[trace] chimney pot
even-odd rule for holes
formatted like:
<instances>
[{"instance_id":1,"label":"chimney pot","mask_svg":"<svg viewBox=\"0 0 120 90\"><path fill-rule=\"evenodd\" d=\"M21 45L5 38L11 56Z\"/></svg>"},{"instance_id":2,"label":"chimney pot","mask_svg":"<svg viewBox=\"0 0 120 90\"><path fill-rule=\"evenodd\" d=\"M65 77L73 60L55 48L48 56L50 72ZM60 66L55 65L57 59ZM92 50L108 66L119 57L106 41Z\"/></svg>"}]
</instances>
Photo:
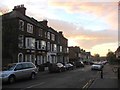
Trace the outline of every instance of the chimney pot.
<instances>
[{"instance_id":1,"label":"chimney pot","mask_svg":"<svg viewBox=\"0 0 120 90\"><path fill-rule=\"evenodd\" d=\"M61 34L64 32L60 31L58 32Z\"/></svg>"},{"instance_id":2,"label":"chimney pot","mask_svg":"<svg viewBox=\"0 0 120 90\"><path fill-rule=\"evenodd\" d=\"M13 11L18 11L24 15L25 15L26 11L26 7L25 9L24 4L15 6L14 7Z\"/></svg>"}]
</instances>

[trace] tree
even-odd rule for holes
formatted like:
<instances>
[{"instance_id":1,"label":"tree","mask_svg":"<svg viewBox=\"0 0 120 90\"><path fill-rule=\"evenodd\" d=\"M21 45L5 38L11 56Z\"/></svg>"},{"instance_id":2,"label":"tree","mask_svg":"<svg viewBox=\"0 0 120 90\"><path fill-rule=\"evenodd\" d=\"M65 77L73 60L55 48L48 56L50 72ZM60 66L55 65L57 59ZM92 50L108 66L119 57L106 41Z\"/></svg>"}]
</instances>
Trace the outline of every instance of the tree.
<instances>
[{"instance_id":1,"label":"tree","mask_svg":"<svg viewBox=\"0 0 120 90\"><path fill-rule=\"evenodd\" d=\"M100 60L100 55L98 54L94 54L94 58L97 62L98 61Z\"/></svg>"},{"instance_id":2,"label":"tree","mask_svg":"<svg viewBox=\"0 0 120 90\"><path fill-rule=\"evenodd\" d=\"M117 62L116 61L116 57L114 52L111 51L107 53L106 59L111 63Z\"/></svg>"}]
</instances>

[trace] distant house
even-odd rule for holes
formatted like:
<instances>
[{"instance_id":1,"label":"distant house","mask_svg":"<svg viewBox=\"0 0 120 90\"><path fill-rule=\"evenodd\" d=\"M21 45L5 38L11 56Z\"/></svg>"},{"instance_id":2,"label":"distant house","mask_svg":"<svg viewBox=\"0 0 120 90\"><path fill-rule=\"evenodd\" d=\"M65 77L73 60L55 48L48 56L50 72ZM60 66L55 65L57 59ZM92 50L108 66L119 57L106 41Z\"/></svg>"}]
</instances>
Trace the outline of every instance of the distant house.
<instances>
[{"instance_id":1,"label":"distant house","mask_svg":"<svg viewBox=\"0 0 120 90\"><path fill-rule=\"evenodd\" d=\"M115 52L116 58L119 59L120 59L120 45Z\"/></svg>"},{"instance_id":2,"label":"distant house","mask_svg":"<svg viewBox=\"0 0 120 90\"><path fill-rule=\"evenodd\" d=\"M69 59L71 62L82 61L86 61L91 60L91 53L89 52L87 52L79 47L80 46L74 46L76 47L71 46L70 48L69 46Z\"/></svg>"},{"instance_id":3,"label":"distant house","mask_svg":"<svg viewBox=\"0 0 120 90\"><path fill-rule=\"evenodd\" d=\"M75 47L71 46L73 47L69 47L69 59L71 62L75 62L80 60L81 59L80 54L80 47L76 46Z\"/></svg>"}]
</instances>

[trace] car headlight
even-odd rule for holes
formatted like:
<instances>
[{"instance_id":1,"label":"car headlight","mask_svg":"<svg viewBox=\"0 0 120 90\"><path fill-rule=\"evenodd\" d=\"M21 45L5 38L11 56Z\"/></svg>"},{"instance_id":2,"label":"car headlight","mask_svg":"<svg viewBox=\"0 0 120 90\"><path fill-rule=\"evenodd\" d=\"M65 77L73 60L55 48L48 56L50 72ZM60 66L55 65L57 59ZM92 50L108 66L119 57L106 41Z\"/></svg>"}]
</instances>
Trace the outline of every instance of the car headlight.
<instances>
[{"instance_id":1,"label":"car headlight","mask_svg":"<svg viewBox=\"0 0 120 90\"><path fill-rule=\"evenodd\" d=\"M1 77L5 77L9 75L7 74L2 74Z\"/></svg>"}]
</instances>

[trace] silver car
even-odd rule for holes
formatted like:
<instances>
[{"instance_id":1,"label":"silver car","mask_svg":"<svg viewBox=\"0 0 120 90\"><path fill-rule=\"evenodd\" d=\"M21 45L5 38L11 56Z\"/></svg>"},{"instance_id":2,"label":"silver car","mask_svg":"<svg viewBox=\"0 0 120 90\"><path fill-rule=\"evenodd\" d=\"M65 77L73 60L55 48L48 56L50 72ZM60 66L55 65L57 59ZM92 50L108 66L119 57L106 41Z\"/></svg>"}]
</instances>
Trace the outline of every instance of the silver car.
<instances>
[{"instance_id":1,"label":"silver car","mask_svg":"<svg viewBox=\"0 0 120 90\"><path fill-rule=\"evenodd\" d=\"M96 63L98 64L93 64L91 68L91 70L102 70L103 66L102 68L102 64L100 64Z\"/></svg>"},{"instance_id":2,"label":"silver car","mask_svg":"<svg viewBox=\"0 0 120 90\"><path fill-rule=\"evenodd\" d=\"M1 71L0 72L0 80L1 78L3 82L7 82L12 83L19 79L27 78L34 79L35 78L37 73L38 73L38 71L35 65L31 62L21 62L19 63L15 63L9 64L1 69L3 70Z\"/></svg>"}]
</instances>

